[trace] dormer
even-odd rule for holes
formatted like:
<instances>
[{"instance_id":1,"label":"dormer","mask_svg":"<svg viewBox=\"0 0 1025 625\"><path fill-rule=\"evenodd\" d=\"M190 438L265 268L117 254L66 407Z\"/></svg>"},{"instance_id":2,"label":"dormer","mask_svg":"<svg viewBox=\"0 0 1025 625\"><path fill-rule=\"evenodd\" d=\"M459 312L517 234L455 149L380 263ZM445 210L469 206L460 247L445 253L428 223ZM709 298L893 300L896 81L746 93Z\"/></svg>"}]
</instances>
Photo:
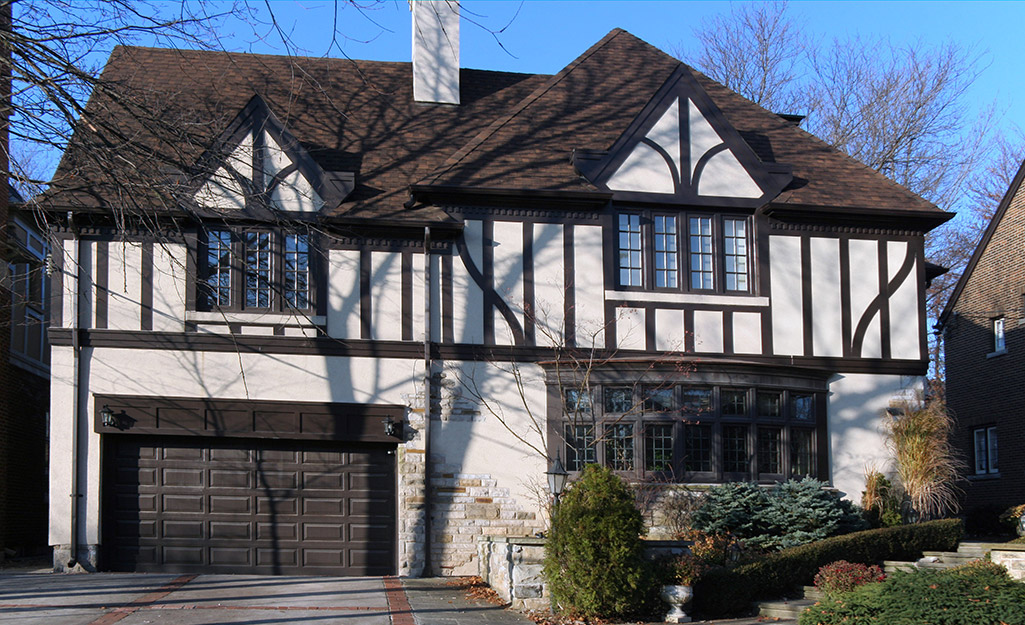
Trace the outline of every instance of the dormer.
<instances>
[{"instance_id":1,"label":"dormer","mask_svg":"<svg viewBox=\"0 0 1025 625\"><path fill-rule=\"evenodd\" d=\"M666 82L608 151L576 150L573 155L575 170L600 189L613 192L613 200L701 207L733 207L756 208L772 200L793 178L789 166L761 161L721 112L687 68L681 65Z\"/></svg>"},{"instance_id":2,"label":"dormer","mask_svg":"<svg viewBox=\"0 0 1025 625\"><path fill-rule=\"evenodd\" d=\"M316 214L325 208L334 208L350 194L354 187L355 174L351 172L326 172L275 116L260 96L256 95L246 105L208 151L198 161L195 190L190 197L199 213L227 217L274 219L274 213L285 213L291 217Z\"/></svg>"}]
</instances>

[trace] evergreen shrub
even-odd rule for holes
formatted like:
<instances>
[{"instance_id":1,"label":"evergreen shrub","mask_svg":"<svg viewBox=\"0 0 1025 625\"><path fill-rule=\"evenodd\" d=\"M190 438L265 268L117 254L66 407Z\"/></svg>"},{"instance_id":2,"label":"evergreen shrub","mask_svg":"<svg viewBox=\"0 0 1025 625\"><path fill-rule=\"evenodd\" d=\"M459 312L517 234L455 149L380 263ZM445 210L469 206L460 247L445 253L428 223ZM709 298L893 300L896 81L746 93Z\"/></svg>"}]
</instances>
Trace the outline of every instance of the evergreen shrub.
<instances>
[{"instance_id":1,"label":"evergreen shrub","mask_svg":"<svg viewBox=\"0 0 1025 625\"><path fill-rule=\"evenodd\" d=\"M768 554L759 560L730 569L721 568L706 571L695 585L693 605L696 610L708 618L747 612L754 601L777 598L802 585L811 583L820 566L842 559L855 563L876 564L884 560L916 560L927 550L947 551L955 549L963 534L963 523L958 519L946 519L911 525L862 531L834 537Z\"/></svg>"},{"instance_id":2,"label":"evergreen shrub","mask_svg":"<svg viewBox=\"0 0 1025 625\"><path fill-rule=\"evenodd\" d=\"M588 464L577 481L568 488L553 512L550 532L545 551L544 572L555 609L575 615L608 618L638 614L657 590L651 565L644 559L641 538L643 521L628 487L607 468Z\"/></svg>"},{"instance_id":3,"label":"evergreen shrub","mask_svg":"<svg viewBox=\"0 0 1025 625\"><path fill-rule=\"evenodd\" d=\"M1025 622L1025 584L1011 579L1003 567L981 560L954 569L938 570L919 569L894 573L881 583L864 585L841 595L827 597L805 611L799 619L799 625L918 625L922 624L945 625L1020 625Z\"/></svg>"},{"instance_id":4,"label":"evergreen shrub","mask_svg":"<svg viewBox=\"0 0 1025 625\"><path fill-rule=\"evenodd\" d=\"M867 524L851 503L824 489L825 483L811 478L789 480L766 490L752 483L738 482L714 486L707 491L705 502L693 516L694 528L703 532L730 534L743 540L747 546L767 550L787 548L819 540L830 536L867 528Z\"/></svg>"}]
</instances>

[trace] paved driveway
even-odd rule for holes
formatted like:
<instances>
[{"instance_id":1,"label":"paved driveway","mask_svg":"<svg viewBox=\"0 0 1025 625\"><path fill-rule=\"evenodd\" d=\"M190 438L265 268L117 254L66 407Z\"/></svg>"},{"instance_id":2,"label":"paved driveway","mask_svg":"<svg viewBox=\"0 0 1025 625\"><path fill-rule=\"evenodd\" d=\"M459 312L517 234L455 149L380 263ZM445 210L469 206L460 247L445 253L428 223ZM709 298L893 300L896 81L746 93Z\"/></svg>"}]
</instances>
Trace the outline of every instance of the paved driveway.
<instances>
[{"instance_id":1,"label":"paved driveway","mask_svg":"<svg viewBox=\"0 0 1025 625\"><path fill-rule=\"evenodd\" d=\"M407 580L408 590L398 578L353 578L130 574L114 573L67 575L40 573L9 573L0 575L0 625L207 625L237 623L268 625L283 623L305 623L321 625L462 625L466 624L515 625L529 623L522 615L490 605L467 601L463 593L443 580Z\"/></svg>"}]
</instances>

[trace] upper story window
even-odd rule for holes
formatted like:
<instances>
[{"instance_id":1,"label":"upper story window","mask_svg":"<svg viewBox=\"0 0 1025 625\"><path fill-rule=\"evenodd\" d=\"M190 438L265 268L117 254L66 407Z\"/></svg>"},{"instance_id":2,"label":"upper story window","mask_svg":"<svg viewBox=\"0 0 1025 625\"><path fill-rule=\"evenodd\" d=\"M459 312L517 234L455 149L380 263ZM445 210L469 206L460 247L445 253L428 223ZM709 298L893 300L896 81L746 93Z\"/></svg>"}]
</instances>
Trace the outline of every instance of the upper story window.
<instances>
[{"instance_id":1,"label":"upper story window","mask_svg":"<svg viewBox=\"0 0 1025 625\"><path fill-rule=\"evenodd\" d=\"M1006 351L1005 328L1005 317L1000 317L992 320L993 346L993 352L998 353Z\"/></svg>"},{"instance_id":2,"label":"upper story window","mask_svg":"<svg viewBox=\"0 0 1025 625\"><path fill-rule=\"evenodd\" d=\"M616 256L618 260L617 277L619 287L674 291L748 293L751 289L750 260L750 225L747 217L700 214L667 214L649 210L621 211L617 216Z\"/></svg>"},{"instance_id":3,"label":"upper story window","mask_svg":"<svg viewBox=\"0 0 1025 625\"><path fill-rule=\"evenodd\" d=\"M259 229L234 230L230 229L207 229L200 236L200 257L199 305L207 310L254 311L306 311L310 309L314 296L311 275L311 246L307 235L295 233L283 233Z\"/></svg>"},{"instance_id":4,"label":"upper story window","mask_svg":"<svg viewBox=\"0 0 1025 625\"><path fill-rule=\"evenodd\" d=\"M45 258L48 252L48 247L43 237L17 219L13 219L10 231L16 245L14 258L9 264L10 286L12 294L11 341L10 350L14 360L48 369L50 360L46 334L47 321L46 298L49 288L49 279L46 274Z\"/></svg>"}]
</instances>

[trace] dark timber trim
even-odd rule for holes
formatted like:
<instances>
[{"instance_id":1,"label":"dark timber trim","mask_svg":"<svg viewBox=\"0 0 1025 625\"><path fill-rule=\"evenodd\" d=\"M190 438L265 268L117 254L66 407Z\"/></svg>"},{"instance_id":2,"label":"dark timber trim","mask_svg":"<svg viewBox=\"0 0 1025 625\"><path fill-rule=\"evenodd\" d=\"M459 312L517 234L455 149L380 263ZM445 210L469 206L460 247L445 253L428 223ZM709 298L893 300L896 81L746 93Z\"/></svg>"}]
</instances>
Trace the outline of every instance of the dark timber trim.
<instances>
[{"instance_id":1,"label":"dark timber trim","mask_svg":"<svg viewBox=\"0 0 1025 625\"><path fill-rule=\"evenodd\" d=\"M522 288L524 316L524 336L525 344L529 346L536 345L535 325L536 321L535 290L534 261L534 248L533 222L525 221L522 225L522 253L523 273Z\"/></svg>"},{"instance_id":2,"label":"dark timber trim","mask_svg":"<svg viewBox=\"0 0 1025 625\"><path fill-rule=\"evenodd\" d=\"M293 336L237 335L188 332L154 332L107 330L81 330L81 346L98 348L151 349L268 354L317 355L327 357L376 357L420 360L423 356L423 345L417 342L353 340L344 340L321 336L313 338ZM921 360L892 361L883 359L848 360L837 358L742 355L726 358L702 353L694 362L707 364L730 363L787 368L798 367L828 372L924 375L929 362ZM528 362L541 362L558 358L558 350L546 347L460 345L432 345L432 357L457 360ZM668 354L648 354L640 352L629 358L620 356L620 360L644 364L675 362ZM71 346L72 329L67 328L51 328L49 335L52 346ZM602 360L615 359L616 353L603 350L593 355ZM692 333L688 333L688 342L692 342Z\"/></svg>"},{"instance_id":3,"label":"dark timber trim","mask_svg":"<svg viewBox=\"0 0 1025 625\"><path fill-rule=\"evenodd\" d=\"M94 282L95 288L94 292L95 324L96 329L105 329L108 325L109 287L109 245L105 240L96 242Z\"/></svg>"},{"instance_id":4,"label":"dark timber trim","mask_svg":"<svg viewBox=\"0 0 1025 625\"><path fill-rule=\"evenodd\" d=\"M852 357L852 332L851 291L852 287L851 278L850 253L849 245L850 239L842 236L839 240L839 259L840 281L841 312L842 355L845 359Z\"/></svg>"},{"instance_id":5,"label":"dark timber trim","mask_svg":"<svg viewBox=\"0 0 1025 625\"><path fill-rule=\"evenodd\" d=\"M454 337L453 282L453 255L449 253L441 256L441 278L442 284L441 288L442 310L442 342L447 343L455 343Z\"/></svg>"},{"instance_id":6,"label":"dark timber trim","mask_svg":"<svg viewBox=\"0 0 1025 625\"><path fill-rule=\"evenodd\" d=\"M802 274L802 312L803 348L805 356L814 356L813 310L812 291L812 270L810 237L803 234L800 238L800 250Z\"/></svg>"},{"instance_id":7,"label":"dark timber trim","mask_svg":"<svg viewBox=\"0 0 1025 625\"><path fill-rule=\"evenodd\" d=\"M359 257L360 266L359 270L360 274L360 335L362 339L370 339L372 336L372 302L371 285L372 259L371 252L367 250L361 250Z\"/></svg>"},{"instance_id":8,"label":"dark timber trim","mask_svg":"<svg viewBox=\"0 0 1025 625\"><path fill-rule=\"evenodd\" d=\"M97 433L115 435L154 435L291 439L311 439L395 444L400 441L395 437L386 435L381 424L386 417L402 421L406 408L400 405L220 399L209 398L123 395L96 395L92 429ZM106 405L120 418L120 427L103 426L99 411Z\"/></svg>"},{"instance_id":9,"label":"dark timber trim","mask_svg":"<svg viewBox=\"0 0 1025 625\"><path fill-rule=\"evenodd\" d=\"M684 328L685 332L684 337L684 351L687 353L693 353L695 350L695 344L694 309L690 308L685 310L684 315Z\"/></svg>"},{"instance_id":10,"label":"dark timber trim","mask_svg":"<svg viewBox=\"0 0 1025 625\"><path fill-rule=\"evenodd\" d=\"M734 354L734 337L733 314L734 311L730 309L723 310L722 321L723 351L724 355L730 356Z\"/></svg>"},{"instance_id":11,"label":"dark timber trim","mask_svg":"<svg viewBox=\"0 0 1025 625\"><path fill-rule=\"evenodd\" d=\"M576 323L575 310L576 306L575 293L575 265L574 242L574 230L572 226L568 225L564 227L563 236L564 248L563 252L564 286L564 310L565 344L570 347L576 347Z\"/></svg>"},{"instance_id":12,"label":"dark timber trim","mask_svg":"<svg viewBox=\"0 0 1025 625\"><path fill-rule=\"evenodd\" d=\"M483 317L482 321L483 335L483 342L490 345L495 343L495 335L494 312L499 303L499 298L495 292L494 285L494 220L482 220L481 225L481 236L482 242L480 279L471 272L473 279L481 287L483 298ZM472 255L468 254L463 258L468 270L473 266Z\"/></svg>"},{"instance_id":13,"label":"dark timber trim","mask_svg":"<svg viewBox=\"0 0 1025 625\"><path fill-rule=\"evenodd\" d=\"M141 244L141 285L140 302L141 306L140 315L140 324L142 330L153 330L153 273L154 269L153 260L153 243L148 241Z\"/></svg>"},{"instance_id":14,"label":"dark timber trim","mask_svg":"<svg viewBox=\"0 0 1025 625\"><path fill-rule=\"evenodd\" d=\"M403 341L409 341L413 339L413 284L412 273L412 252L403 252L401 255L401 336Z\"/></svg>"},{"instance_id":15,"label":"dark timber trim","mask_svg":"<svg viewBox=\"0 0 1025 625\"><path fill-rule=\"evenodd\" d=\"M66 278L64 273L65 265L65 250L62 239L52 235L50 237L51 261L53 265L53 274L50 280L50 302L48 308L50 328L58 328L64 325L63 311L65 282Z\"/></svg>"},{"instance_id":16,"label":"dark timber trim","mask_svg":"<svg viewBox=\"0 0 1025 625\"><path fill-rule=\"evenodd\" d=\"M880 319L881 341L881 354L884 359L891 358L890 314L889 303L890 292L888 276L889 272L888 265L888 242L884 240L878 243L878 259L880 294L877 299L879 303L878 308Z\"/></svg>"}]
</instances>

